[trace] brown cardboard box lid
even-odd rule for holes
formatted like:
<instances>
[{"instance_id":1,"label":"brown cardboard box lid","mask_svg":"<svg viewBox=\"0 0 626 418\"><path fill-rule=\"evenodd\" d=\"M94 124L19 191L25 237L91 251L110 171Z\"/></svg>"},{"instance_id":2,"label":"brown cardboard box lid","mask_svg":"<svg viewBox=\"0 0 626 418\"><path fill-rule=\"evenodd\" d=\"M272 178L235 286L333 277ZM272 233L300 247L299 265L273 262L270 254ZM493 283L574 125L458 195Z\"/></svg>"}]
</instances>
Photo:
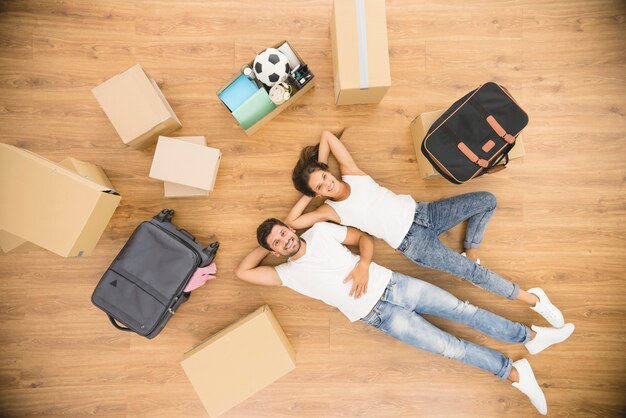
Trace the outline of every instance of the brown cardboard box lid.
<instances>
[{"instance_id":1,"label":"brown cardboard box lid","mask_svg":"<svg viewBox=\"0 0 626 418\"><path fill-rule=\"evenodd\" d=\"M120 196L106 192L106 188L36 154L7 144L0 144L0 229L62 256L89 255L93 249L120 201Z\"/></svg>"},{"instance_id":2,"label":"brown cardboard box lid","mask_svg":"<svg viewBox=\"0 0 626 418\"><path fill-rule=\"evenodd\" d=\"M149 177L164 181L168 181L209 191L213 189L221 157L221 153L218 149L204 146L172 138L161 136L158 140L150 172Z\"/></svg>"},{"instance_id":3,"label":"brown cardboard box lid","mask_svg":"<svg viewBox=\"0 0 626 418\"><path fill-rule=\"evenodd\" d=\"M81 161L72 157L68 157L60 162L60 164L67 168L88 179L93 181L110 190L114 190L113 186L108 178L102 168L94 164Z\"/></svg>"},{"instance_id":4,"label":"brown cardboard box lid","mask_svg":"<svg viewBox=\"0 0 626 418\"><path fill-rule=\"evenodd\" d=\"M363 73L363 77L367 79L367 88L390 86L391 82L386 17L385 0L334 0L333 28L335 35L335 42L333 46L336 50L339 85L341 90L363 88L360 81L362 75L360 69L359 38L359 31L357 3L362 2L363 8L365 34L360 38L365 41L367 58L367 78Z\"/></svg>"},{"instance_id":5,"label":"brown cardboard box lid","mask_svg":"<svg viewBox=\"0 0 626 418\"><path fill-rule=\"evenodd\" d=\"M165 181L164 184L164 197L191 197L200 196L204 197L208 196L208 191L192 187L171 182ZM189 136L185 137L176 137L175 139L197 144L203 146L207 146L206 139L204 136Z\"/></svg>"},{"instance_id":6,"label":"brown cardboard box lid","mask_svg":"<svg viewBox=\"0 0 626 418\"><path fill-rule=\"evenodd\" d=\"M267 305L265 305L246 317L224 329L185 354L181 362L182 366L208 413L213 418L222 414L295 368L295 354L280 325Z\"/></svg>"},{"instance_id":7,"label":"brown cardboard box lid","mask_svg":"<svg viewBox=\"0 0 626 418\"><path fill-rule=\"evenodd\" d=\"M172 118L180 123L154 81L150 80L140 65L136 64L125 72L117 75L92 89L92 92L115 128L124 143L127 144L158 125Z\"/></svg>"}]
</instances>

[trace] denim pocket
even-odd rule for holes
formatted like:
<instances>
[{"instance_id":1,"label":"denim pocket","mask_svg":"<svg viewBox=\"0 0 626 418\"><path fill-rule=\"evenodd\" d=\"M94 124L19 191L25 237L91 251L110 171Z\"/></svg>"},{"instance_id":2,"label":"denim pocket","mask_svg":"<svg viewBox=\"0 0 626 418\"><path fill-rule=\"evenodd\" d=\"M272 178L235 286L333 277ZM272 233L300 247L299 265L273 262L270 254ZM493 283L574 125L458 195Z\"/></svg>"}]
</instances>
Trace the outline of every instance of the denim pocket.
<instances>
[{"instance_id":1,"label":"denim pocket","mask_svg":"<svg viewBox=\"0 0 626 418\"><path fill-rule=\"evenodd\" d=\"M427 228L431 226L429 214L429 206L428 202L417 202L413 222L414 223L420 226L427 227Z\"/></svg>"},{"instance_id":2,"label":"denim pocket","mask_svg":"<svg viewBox=\"0 0 626 418\"><path fill-rule=\"evenodd\" d=\"M372 310L368 315L360 320L371 326L377 328L379 328L382 323L382 319L380 313L380 312L375 306Z\"/></svg>"}]
</instances>

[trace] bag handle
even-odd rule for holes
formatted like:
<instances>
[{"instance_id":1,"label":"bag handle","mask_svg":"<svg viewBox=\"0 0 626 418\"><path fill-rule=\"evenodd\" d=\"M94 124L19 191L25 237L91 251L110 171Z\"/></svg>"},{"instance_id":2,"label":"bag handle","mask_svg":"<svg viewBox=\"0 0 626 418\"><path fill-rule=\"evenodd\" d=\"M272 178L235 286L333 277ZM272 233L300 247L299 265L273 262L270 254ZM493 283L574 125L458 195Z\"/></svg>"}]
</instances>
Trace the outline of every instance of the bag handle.
<instances>
[{"instance_id":1,"label":"bag handle","mask_svg":"<svg viewBox=\"0 0 626 418\"><path fill-rule=\"evenodd\" d=\"M111 315L107 314L108 317L113 326L118 329L122 331L128 332L132 332L132 330L126 327L124 327L118 324L117 322Z\"/></svg>"},{"instance_id":2,"label":"bag handle","mask_svg":"<svg viewBox=\"0 0 626 418\"><path fill-rule=\"evenodd\" d=\"M509 161L509 157L508 153L507 153L500 157L500 158L493 166L486 170L486 174L491 174L496 173L505 169ZM507 160L502 164L498 164L504 159Z\"/></svg>"}]
</instances>

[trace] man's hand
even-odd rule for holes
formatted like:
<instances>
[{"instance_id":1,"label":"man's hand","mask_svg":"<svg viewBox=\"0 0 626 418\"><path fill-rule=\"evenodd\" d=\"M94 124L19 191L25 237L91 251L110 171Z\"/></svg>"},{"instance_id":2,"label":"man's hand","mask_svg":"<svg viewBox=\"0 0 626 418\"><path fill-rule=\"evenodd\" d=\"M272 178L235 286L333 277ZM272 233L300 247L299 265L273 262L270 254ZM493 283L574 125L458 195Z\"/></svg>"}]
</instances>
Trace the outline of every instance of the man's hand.
<instances>
[{"instance_id":1,"label":"man's hand","mask_svg":"<svg viewBox=\"0 0 626 418\"><path fill-rule=\"evenodd\" d=\"M343 281L345 284L352 280L352 287L350 291L349 295L357 299L367 292L369 277L369 263L359 261L355 267L350 273Z\"/></svg>"}]
</instances>

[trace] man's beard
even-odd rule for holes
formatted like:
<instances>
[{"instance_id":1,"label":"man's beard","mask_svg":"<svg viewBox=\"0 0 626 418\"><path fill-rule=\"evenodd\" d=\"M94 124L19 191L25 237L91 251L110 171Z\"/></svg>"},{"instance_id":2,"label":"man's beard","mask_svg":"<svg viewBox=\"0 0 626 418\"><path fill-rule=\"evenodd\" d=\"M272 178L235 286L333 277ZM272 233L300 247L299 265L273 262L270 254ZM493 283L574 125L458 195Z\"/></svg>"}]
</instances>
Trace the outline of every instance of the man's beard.
<instances>
[{"instance_id":1,"label":"man's beard","mask_svg":"<svg viewBox=\"0 0 626 418\"><path fill-rule=\"evenodd\" d=\"M299 237L295 237L294 240L294 246L290 250L286 250L285 256L287 257L291 257L296 254L299 250L301 245L301 241Z\"/></svg>"}]
</instances>

